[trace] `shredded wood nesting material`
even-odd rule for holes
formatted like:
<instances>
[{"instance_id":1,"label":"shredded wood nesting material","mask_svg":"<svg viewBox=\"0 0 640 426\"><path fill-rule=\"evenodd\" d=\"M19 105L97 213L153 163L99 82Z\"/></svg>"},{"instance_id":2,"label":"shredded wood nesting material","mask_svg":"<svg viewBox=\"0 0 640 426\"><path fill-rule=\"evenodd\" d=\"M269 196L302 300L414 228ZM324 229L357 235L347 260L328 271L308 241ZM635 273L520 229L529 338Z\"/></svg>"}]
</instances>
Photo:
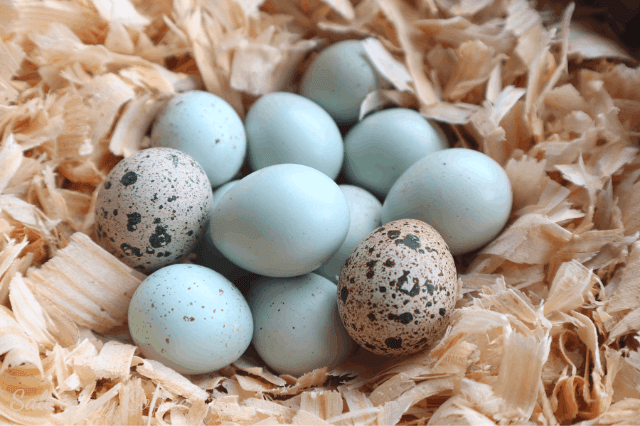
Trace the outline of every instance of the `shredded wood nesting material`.
<instances>
[{"instance_id":1,"label":"shredded wood nesting material","mask_svg":"<svg viewBox=\"0 0 640 426\"><path fill-rule=\"evenodd\" d=\"M24 424L356 425L535 424L639 424L640 414L640 113L640 67L621 47L572 21L573 3L560 14L536 11L526 0L153 0L0 0L0 303L0 420ZM118 160L149 145L148 129L158 109L176 92L205 89L225 98L242 116L259 95L280 90L294 91L315 52L333 42L349 38L363 39L366 55L388 84L365 98L360 117L384 106L404 106L442 123L453 145L479 149L503 165L513 185L514 205L504 232L479 252L459 258L460 300L447 333L436 346L409 358L387 359L359 351L333 371L318 369L298 378L270 373L251 349L237 363L211 374L186 377L153 360L142 359L127 332L126 313L131 294L145 276L122 264L93 242L95 189Z\"/></svg>"}]
</instances>

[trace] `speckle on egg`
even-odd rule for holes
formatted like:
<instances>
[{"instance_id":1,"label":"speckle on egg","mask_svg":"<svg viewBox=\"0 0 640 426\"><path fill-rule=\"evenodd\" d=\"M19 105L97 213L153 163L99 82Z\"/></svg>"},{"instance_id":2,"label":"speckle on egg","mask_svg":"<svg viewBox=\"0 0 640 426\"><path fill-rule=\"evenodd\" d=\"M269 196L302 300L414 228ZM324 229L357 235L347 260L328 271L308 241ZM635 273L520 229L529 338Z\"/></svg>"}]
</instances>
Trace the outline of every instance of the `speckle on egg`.
<instances>
[{"instance_id":1,"label":"speckle on egg","mask_svg":"<svg viewBox=\"0 0 640 426\"><path fill-rule=\"evenodd\" d=\"M119 162L111 171L98 191L96 206L97 240L102 246L128 265L144 272L148 272L177 261L191 252L208 225L212 202L212 195L209 180L201 167L188 155L171 148L151 148L139 152Z\"/></svg>"},{"instance_id":2,"label":"speckle on egg","mask_svg":"<svg viewBox=\"0 0 640 426\"><path fill-rule=\"evenodd\" d=\"M338 308L343 323L353 339L360 345L377 354L391 356L412 354L424 349L435 342L443 334L455 305L457 293L457 275L453 258L444 240L433 228L424 222L412 219L403 219L388 223L372 232L360 242L345 263L340 274L338 288Z\"/></svg>"}]
</instances>

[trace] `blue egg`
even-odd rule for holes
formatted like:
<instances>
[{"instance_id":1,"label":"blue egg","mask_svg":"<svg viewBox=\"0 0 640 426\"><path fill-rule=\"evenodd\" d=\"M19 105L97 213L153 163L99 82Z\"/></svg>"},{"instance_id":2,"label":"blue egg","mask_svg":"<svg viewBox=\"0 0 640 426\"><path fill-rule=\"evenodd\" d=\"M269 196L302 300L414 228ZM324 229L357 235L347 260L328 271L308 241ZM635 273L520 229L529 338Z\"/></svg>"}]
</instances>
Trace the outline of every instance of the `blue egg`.
<instances>
[{"instance_id":1,"label":"blue egg","mask_svg":"<svg viewBox=\"0 0 640 426\"><path fill-rule=\"evenodd\" d=\"M384 202L381 213L381 220L383 224L399 219L409 218L421 220L435 228L445 241L453 255L471 252L485 245L498 235L506 223L510 215L513 197L511 185L508 176L499 163L483 153L473 150L461 148L455 148L435 152L423 158L411 166L395 183Z\"/></svg>"},{"instance_id":2,"label":"blue egg","mask_svg":"<svg viewBox=\"0 0 640 426\"><path fill-rule=\"evenodd\" d=\"M334 368L344 361L357 346L344 328L338 311L336 285L325 278L312 273L296 277L261 280L251 288L247 298L253 315L255 327L252 342L256 350L267 365L279 373L298 376L322 367Z\"/></svg>"},{"instance_id":3,"label":"blue egg","mask_svg":"<svg viewBox=\"0 0 640 426\"><path fill-rule=\"evenodd\" d=\"M308 166L293 164L282 164L264 168L253 173L243 179L227 192L219 201L210 222L210 235L217 249L226 257L237 265L251 272L270 277L288 277L300 275L313 271L336 252L345 240L350 226L350 217L348 201L336 183L323 173Z\"/></svg>"},{"instance_id":4,"label":"blue egg","mask_svg":"<svg viewBox=\"0 0 640 426\"><path fill-rule=\"evenodd\" d=\"M144 356L158 361L182 374L198 374L210 372L227 366L238 359L249 346L253 332L253 320L248 304L238 289L229 281L217 272L201 266L186 264L175 264L163 268L150 275L141 283L133 294L128 313L128 319L130 334Z\"/></svg>"},{"instance_id":5,"label":"blue egg","mask_svg":"<svg viewBox=\"0 0 640 426\"><path fill-rule=\"evenodd\" d=\"M374 113L366 117L352 128L345 137L345 159L344 168L345 176L349 182L362 187L383 198L385 197L394 183L411 165L432 152L448 148L447 139L439 129L431 124L415 110L401 108L393 108Z\"/></svg>"},{"instance_id":6,"label":"blue egg","mask_svg":"<svg viewBox=\"0 0 640 426\"><path fill-rule=\"evenodd\" d=\"M379 76L367 57L361 42L357 40L347 40L332 44L321 52L310 65L303 77L300 88L300 94L312 100L326 110L339 126L354 124L358 120L361 104L367 95L382 86L384 80Z\"/></svg>"},{"instance_id":7,"label":"blue egg","mask_svg":"<svg viewBox=\"0 0 640 426\"><path fill-rule=\"evenodd\" d=\"M213 187L218 187L233 178L239 171L244 161L246 150L246 135L242 121L234 109L223 99L210 93L202 91L190 91L173 97L156 118L152 127L151 142L153 146L171 147L186 153L195 158L205 171Z\"/></svg>"},{"instance_id":8,"label":"blue egg","mask_svg":"<svg viewBox=\"0 0 640 426\"><path fill-rule=\"evenodd\" d=\"M375 196L363 189L352 185L338 185L348 199L351 220L348 235L339 250L319 268L315 272L323 276L337 284L339 275L343 264L356 247L361 240L378 227L380 226L380 212L382 205Z\"/></svg>"},{"instance_id":9,"label":"blue egg","mask_svg":"<svg viewBox=\"0 0 640 426\"><path fill-rule=\"evenodd\" d=\"M248 160L253 171L273 165L288 163L306 165L324 173L332 179L337 177L342 166L344 151L342 137L337 125L325 110L310 100L294 93L278 92L263 96L252 105L246 117L245 124L248 143Z\"/></svg>"}]
</instances>

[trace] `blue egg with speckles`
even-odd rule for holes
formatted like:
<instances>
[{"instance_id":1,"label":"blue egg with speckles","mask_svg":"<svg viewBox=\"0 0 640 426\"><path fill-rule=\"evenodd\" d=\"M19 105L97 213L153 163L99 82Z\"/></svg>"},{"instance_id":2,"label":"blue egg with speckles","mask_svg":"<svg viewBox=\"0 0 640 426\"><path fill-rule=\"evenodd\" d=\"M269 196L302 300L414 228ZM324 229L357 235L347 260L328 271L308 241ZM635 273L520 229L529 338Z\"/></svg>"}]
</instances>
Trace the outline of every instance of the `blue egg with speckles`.
<instances>
[{"instance_id":1,"label":"blue egg with speckles","mask_svg":"<svg viewBox=\"0 0 640 426\"><path fill-rule=\"evenodd\" d=\"M242 121L234 109L223 99L208 92L200 91L188 91L172 98L161 111L156 118L152 126L151 141L152 146L158 146L174 148L186 153L195 158L205 171L213 187L218 187L233 178L241 168L246 154L246 135Z\"/></svg>"},{"instance_id":2,"label":"blue egg with speckles","mask_svg":"<svg viewBox=\"0 0 640 426\"><path fill-rule=\"evenodd\" d=\"M253 333L253 319L248 304L238 289L219 273L199 265L178 264L165 267L148 276L135 291L129 306L128 321L131 336L145 357L158 361L182 374L199 374L211 372L227 366L237 360L249 346Z\"/></svg>"},{"instance_id":3,"label":"blue egg with speckles","mask_svg":"<svg viewBox=\"0 0 640 426\"><path fill-rule=\"evenodd\" d=\"M290 277L305 274L317 268L340 248L348 233L350 224L349 204L344 194L336 183L325 174L308 166L293 164L280 164L261 169L244 178L229 190L219 201L210 221L209 234L217 249L227 258L239 266L253 273L271 277Z\"/></svg>"}]
</instances>

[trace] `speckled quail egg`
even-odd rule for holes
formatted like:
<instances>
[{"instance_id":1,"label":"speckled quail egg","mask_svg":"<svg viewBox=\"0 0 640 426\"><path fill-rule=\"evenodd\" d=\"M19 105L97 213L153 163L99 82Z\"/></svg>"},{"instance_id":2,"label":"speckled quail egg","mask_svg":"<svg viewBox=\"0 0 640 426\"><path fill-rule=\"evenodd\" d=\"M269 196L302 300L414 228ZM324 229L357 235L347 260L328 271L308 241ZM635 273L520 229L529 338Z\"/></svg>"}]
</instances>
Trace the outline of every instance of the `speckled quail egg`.
<instances>
[{"instance_id":1,"label":"speckled quail egg","mask_svg":"<svg viewBox=\"0 0 640 426\"><path fill-rule=\"evenodd\" d=\"M210 183L202 167L191 156L171 148L151 148L139 152L119 162L110 172L98 191L96 206L97 237L99 244L127 264L146 273L178 261L191 252L207 227L212 209L212 193Z\"/></svg>"},{"instance_id":2,"label":"speckled quail egg","mask_svg":"<svg viewBox=\"0 0 640 426\"><path fill-rule=\"evenodd\" d=\"M385 224L372 232L360 242L345 262L340 274L338 288L338 307L341 319L352 338L360 345L377 354L389 356L406 355L418 352L433 344L444 333L457 298L457 274L453 258L445 242L435 229L420 220L404 219Z\"/></svg>"}]
</instances>

